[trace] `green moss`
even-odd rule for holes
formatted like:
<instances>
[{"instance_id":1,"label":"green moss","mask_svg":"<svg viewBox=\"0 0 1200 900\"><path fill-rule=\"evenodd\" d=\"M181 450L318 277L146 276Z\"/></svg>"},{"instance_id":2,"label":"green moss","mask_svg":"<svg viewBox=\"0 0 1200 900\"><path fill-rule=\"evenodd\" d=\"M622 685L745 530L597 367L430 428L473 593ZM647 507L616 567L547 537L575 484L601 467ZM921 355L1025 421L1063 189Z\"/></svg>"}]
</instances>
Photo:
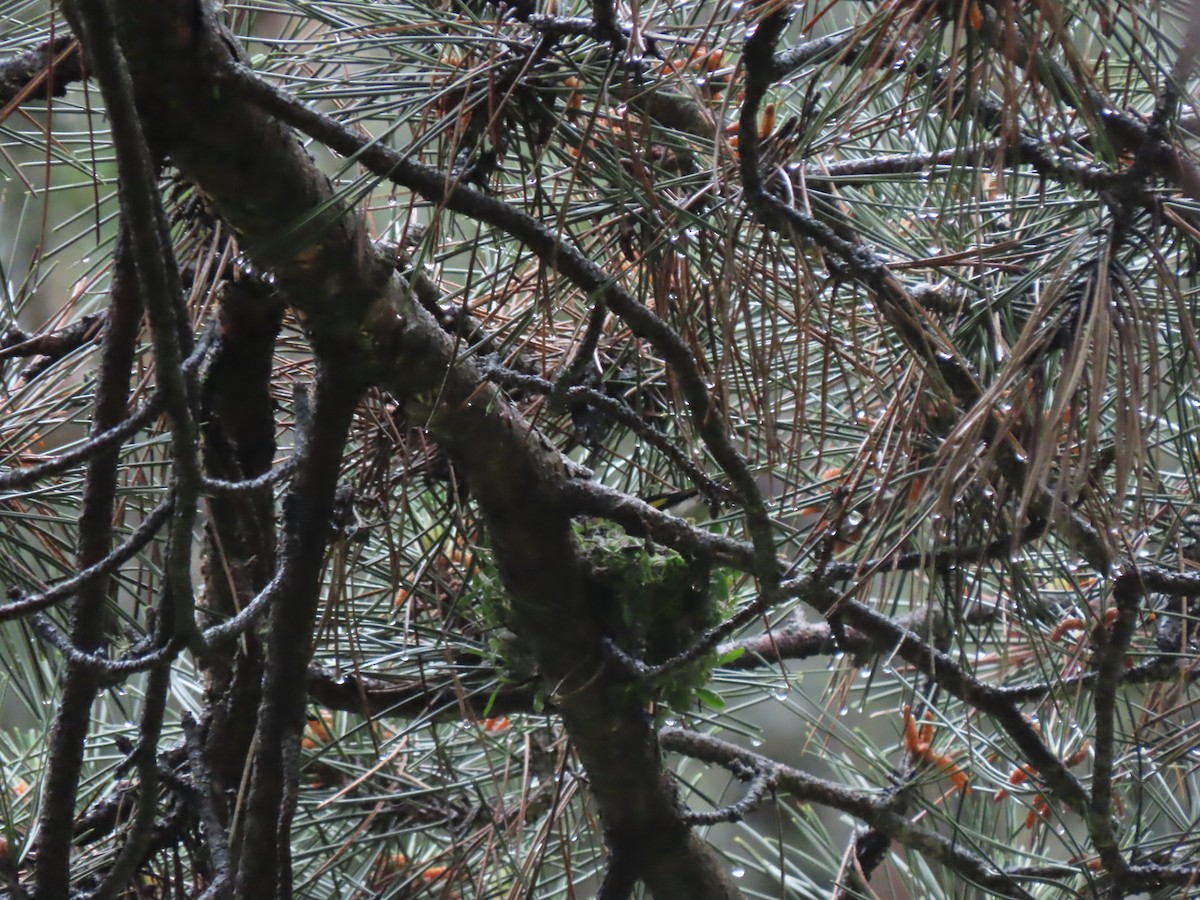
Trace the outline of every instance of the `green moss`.
<instances>
[{"instance_id":1,"label":"green moss","mask_svg":"<svg viewBox=\"0 0 1200 900\"><path fill-rule=\"evenodd\" d=\"M605 630L624 651L652 665L667 661L692 646L702 634L718 623L728 603L728 586L725 578L714 574L706 563L689 560L676 552L649 544L614 526L588 521L576 526L584 554L597 586L595 600ZM682 711L692 708L697 701L709 704L720 701L704 689L715 663L715 655L711 654L661 677L654 685L636 685L644 700Z\"/></svg>"},{"instance_id":2,"label":"green moss","mask_svg":"<svg viewBox=\"0 0 1200 900\"><path fill-rule=\"evenodd\" d=\"M629 654L652 665L663 663L692 646L706 630L718 624L731 602L727 575L672 551L631 536L617 526L586 519L574 527L590 577L589 613L595 617L597 629ZM479 567L472 576L472 592L497 670L507 682L524 682L536 674L534 655L510 626L510 601L489 553L476 553ZM641 705L685 711L697 705L720 706L720 698L705 688L717 661L714 653L667 674L652 684L627 683L618 690L636 692Z\"/></svg>"}]
</instances>

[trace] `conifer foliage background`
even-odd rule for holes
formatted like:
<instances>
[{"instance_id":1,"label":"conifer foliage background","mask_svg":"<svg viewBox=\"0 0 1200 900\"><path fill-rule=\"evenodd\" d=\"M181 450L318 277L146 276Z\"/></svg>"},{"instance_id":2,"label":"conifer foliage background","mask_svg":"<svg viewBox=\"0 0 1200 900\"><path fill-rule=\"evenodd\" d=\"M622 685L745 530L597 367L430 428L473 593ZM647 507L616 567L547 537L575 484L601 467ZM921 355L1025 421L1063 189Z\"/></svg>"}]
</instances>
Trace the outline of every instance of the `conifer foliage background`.
<instances>
[{"instance_id":1,"label":"conifer foliage background","mask_svg":"<svg viewBox=\"0 0 1200 900\"><path fill-rule=\"evenodd\" d=\"M1200 583L1200 344L1196 332L1200 183L1195 92L1200 13L1189 0L710 0L505 0L246 0L0 0L0 583L0 894L17 898L500 897L1181 897L1200 880L1196 688ZM681 516L661 499L698 500Z\"/></svg>"}]
</instances>

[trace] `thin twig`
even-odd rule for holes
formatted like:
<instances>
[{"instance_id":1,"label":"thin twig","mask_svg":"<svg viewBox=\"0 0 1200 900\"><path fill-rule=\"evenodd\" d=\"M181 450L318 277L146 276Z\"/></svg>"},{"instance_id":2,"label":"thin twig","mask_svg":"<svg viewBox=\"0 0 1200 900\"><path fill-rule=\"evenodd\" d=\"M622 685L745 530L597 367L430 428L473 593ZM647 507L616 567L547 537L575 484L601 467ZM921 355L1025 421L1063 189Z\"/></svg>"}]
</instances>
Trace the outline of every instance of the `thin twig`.
<instances>
[{"instance_id":1,"label":"thin twig","mask_svg":"<svg viewBox=\"0 0 1200 900\"><path fill-rule=\"evenodd\" d=\"M287 477L293 472L295 463L294 458L286 460L273 469L253 478L234 481L222 479L204 475L201 480L201 487L206 494L220 494L229 495L243 493L251 493L270 486Z\"/></svg>"},{"instance_id":2,"label":"thin twig","mask_svg":"<svg viewBox=\"0 0 1200 900\"><path fill-rule=\"evenodd\" d=\"M121 850L96 894L96 900L112 900L126 891L131 880L144 861L143 857L150 842L157 812L158 790L158 743L162 728L171 676L170 661L163 661L151 669L145 690L136 756L138 779L137 809Z\"/></svg>"},{"instance_id":3,"label":"thin twig","mask_svg":"<svg viewBox=\"0 0 1200 900\"><path fill-rule=\"evenodd\" d=\"M1102 630L1097 633L1099 645L1096 656L1096 682L1093 694L1095 717L1093 736L1095 753L1093 764L1091 806L1086 821L1093 845L1108 872L1119 880L1123 877L1127 863L1120 851L1112 817L1112 785L1116 734L1115 721L1118 687L1141 598L1142 587L1135 571L1121 574L1114 581L1113 594L1118 614L1106 635Z\"/></svg>"},{"instance_id":4,"label":"thin twig","mask_svg":"<svg viewBox=\"0 0 1200 900\"><path fill-rule=\"evenodd\" d=\"M31 466L0 473L0 490L18 490L28 488L40 481L54 476L87 461L121 443L162 412L165 406L162 391L156 391L152 396L119 422L91 436L82 444L53 458ZM190 376L204 359L215 337L215 329L209 328L204 333L184 364L184 372Z\"/></svg>"},{"instance_id":5,"label":"thin twig","mask_svg":"<svg viewBox=\"0 0 1200 900\"><path fill-rule=\"evenodd\" d=\"M860 819L899 842L943 863L976 884L1004 892L1005 896L1028 898L1032 896L1010 875L986 863L984 857L964 848L961 836L955 840L922 828L889 810L877 795L854 791L840 784L821 779L716 738L678 728L666 728L659 733L663 749L727 768L737 776L746 772L769 773L773 789L803 801L830 807Z\"/></svg>"},{"instance_id":6,"label":"thin twig","mask_svg":"<svg viewBox=\"0 0 1200 900\"><path fill-rule=\"evenodd\" d=\"M10 620L42 611L72 595L95 580L112 573L148 545L169 518L174 506L174 498L168 497L152 510L124 543L97 562L41 593L22 597L0 606L0 622Z\"/></svg>"},{"instance_id":7,"label":"thin twig","mask_svg":"<svg viewBox=\"0 0 1200 900\"><path fill-rule=\"evenodd\" d=\"M189 380L183 368L184 356L180 343L179 323L185 320L181 283L157 184L157 171L145 138L135 102L130 73L117 41L109 2L82 3L70 2L103 94L112 131L118 172L118 193L136 267L138 281L149 320L156 365L156 378L172 428L173 491L175 499L165 567L166 587L173 604L171 627L176 634L188 634L195 628L191 564L192 535L200 484L200 470L196 427L192 416Z\"/></svg>"},{"instance_id":8,"label":"thin twig","mask_svg":"<svg viewBox=\"0 0 1200 900\"><path fill-rule=\"evenodd\" d=\"M38 636L57 650L74 666L92 671L107 684L115 684L132 674L146 671L175 658L185 644L181 639L175 638L165 645L152 650L133 654L125 658L111 659L101 654L85 652L73 646L67 637L63 635L46 619L40 615L33 618L33 629Z\"/></svg>"}]
</instances>

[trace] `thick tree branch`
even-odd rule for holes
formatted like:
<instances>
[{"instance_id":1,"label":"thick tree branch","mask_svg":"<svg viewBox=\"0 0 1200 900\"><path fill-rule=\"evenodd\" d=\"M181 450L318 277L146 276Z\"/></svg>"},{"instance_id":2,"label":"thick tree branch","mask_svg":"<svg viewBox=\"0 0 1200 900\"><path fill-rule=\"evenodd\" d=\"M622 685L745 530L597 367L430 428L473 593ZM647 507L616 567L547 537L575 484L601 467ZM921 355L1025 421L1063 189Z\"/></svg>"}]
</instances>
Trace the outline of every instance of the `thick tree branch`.
<instances>
[{"instance_id":1,"label":"thick tree branch","mask_svg":"<svg viewBox=\"0 0 1200 900\"><path fill-rule=\"evenodd\" d=\"M5 111L31 97L46 98L64 96L69 85L86 77L81 51L73 36L66 33L22 54L0 61L0 105L5 106ZM0 113L0 120L6 117Z\"/></svg>"},{"instance_id":2,"label":"thick tree branch","mask_svg":"<svg viewBox=\"0 0 1200 900\"><path fill-rule=\"evenodd\" d=\"M113 440L98 451L90 451L79 528L78 574L37 597L16 601L0 609L0 617L10 618L45 608L80 591L72 615L71 646L90 654L106 646L110 624L108 602L112 571L143 548L171 515L172 502L163 503L121 547L111 550L119 449ZM38 825L38 853L35 863L37 900L61 900L68 895L71 875L70 852L76 799L92 703L101 680L96 670L68 662L62 697L51 735L46 784ZM108 329L104 338L91 432L94 447L100 437L114 432L126 416L136 342L142 315L129 232L123 227L118 236Z\"/></svg>"},{"instance_id":3,"label":"thick tree branch","mask_svg":"<svg viewBox=\"0 0 1200 900\"><path fill-rule=\"evenodd\" d=\"M298 750L305 723L305 675L312 656L313 637L321 593L321 579L339 470L353 412L363 385L327 368L320 370L315 387L311 416L300 416L295 480L284 502L284 542L274 590L263 591L271 600L261 701L254 741L254 767L241 835L241 854L237 870L238 893L247 894L273 883L279 900L292 896L290 830L296 786L285 754Z\"/></svg>"}]
</instances>

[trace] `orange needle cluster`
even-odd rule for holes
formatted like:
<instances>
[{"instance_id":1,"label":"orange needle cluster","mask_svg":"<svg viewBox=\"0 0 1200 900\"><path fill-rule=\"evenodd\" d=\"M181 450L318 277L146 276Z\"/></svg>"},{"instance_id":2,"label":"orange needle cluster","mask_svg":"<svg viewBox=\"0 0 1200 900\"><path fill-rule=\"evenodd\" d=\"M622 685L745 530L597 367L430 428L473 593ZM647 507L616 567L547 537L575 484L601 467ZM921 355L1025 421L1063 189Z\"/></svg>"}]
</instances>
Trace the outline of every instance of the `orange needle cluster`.
<instances>
[{"instance_id":1,"label":"orange needle cluster","mask_svg":"<svg viewBox=\"0 0 1200 900\"><path fill-rule=\"evenodd\" d=\"M1038 793L1034 796L1031 807L1025 819L1025 828L1028 830L1033 828L1039 818L1044 820L1049 819L1051 809L1049 803L1042 794ZM1016 786L1023 784L1036 775L1038 770L1028 762L1014 768L1008 778L1009 785ZM1080 748L1067 759L1065 763L1067 767L1074 767L1080 763L1086 758L1089 748L1088 742L1084 741ZM1009 795L1008 789L1002 788L996 791L993 800L999 802Z\"/></svg>"},{"instance_id":2,"label":"orange needle cluster","mask_svg":"<svg viewBox=\"0 0 1200 900\"><path fill-rule=\"evenodd\" d=\"M1049 638L1051 643L1059 642L1067 632L1084 630L1088 624L1088 620L1082 617L1073 616L1061 620L1052 631ZM1102 633L1110 630L1120 614L1118 609L1114 606L1104 610L1092 633L1094 640L1100 640ZM1135 664L1134 656L1127 654L1124 659L1124 664L1128 669ZM1076 642L1076 648L1083 647L1083 638Z\"/></svg>"},{"instance_id":3,"label":"orange needle cluster","mask_svg":"<svg viewBox=\"0 0 1200 900\"><path fill-rule=\"evenodd\" d=\"M909 754L915 758L931 765L943 772L953 783L958 790L965 792L969 789L966 774L950 755L936 753L932 748L934 730L931 711L927 711L919 728L912 714L911 706L905 705L903 709L904 719L904 745Z\"/></svg>"},{"instance_id":4,"label":"orange needle cluster","mask_svg":"<svg viewBox=\"0 0 1200 900\"><path fill-rule=\"evenodd\" d=\"M686 60L670 59L664 61L660 67L660 74L671 74L677 72L689 70L711 74L722 68L724 64L724 55L722 50L718 49L709 50L702 44L697 44L692 47Z\"/></svg>"},{"instance_id":5,"label":"orange needle cluster","mask_svg":"<svg viewBox=\"0 0 1200 900\"><path fill-rule=\"evenodd\" d=\"M328 710L321 710L319 716L309 715L302 742L303 749L314 749L320 744L327 744L334 740L329 726L333 723L333 713Z\"/></svg>"},{"instance_id":6,"label":"orange needle cluster","mask_svg":"<svg viewBox=\"0 0 1200 900\"><path fill-rule=\"evenodd\" d=\"M1070 617L1062 620L1057 624L1051 633L1050 642L1058 642L1068 631L1077 630L1083 630L1086 626L1086 622L1081 617ZM1119 615L1119 610L1115 607L1111 607L1103 612L1101 625L1106 629L1110 627Z\"/></svg>"},{"instance_id":7,"label":"orange needle cluster","mask_svg":"<svg viewBox=\"0 0 1200 900\"><path fill-rule=\"evenodd\" d=\"M759 127L759 135L760 140L764 140L774 131L776 120L776 105L772 102L768 102L763 109Z\"/></svg>"},{"instance_id":8,"label":"orange needle cluster","mask_svg":"<svg viewBox=\"0 0 1200 900\"><path fill-rule=\"evenodd\" d=\"M967 11L969 23L972 29L977 32L982 30L984 23L983 15L977 3L973 1L969 3Z\"/></svg>"},{"instance_id":9,"label":"orange needle cluster","mask_svg":"<svg viewBox=\"0 0 1200 900\"><path fill-rule=\"evenodd\" d=\"M417 877L428 884L448 880L454 875L448 865L424 864L417 862L412 864L402 851L383 855L378 859L371 880L372 886L377 889L382 889L415 866L422 866ZM458 898L460 895L448 887L444 887L437 895L446 898Z\"/></svg>"}]
</instances>

